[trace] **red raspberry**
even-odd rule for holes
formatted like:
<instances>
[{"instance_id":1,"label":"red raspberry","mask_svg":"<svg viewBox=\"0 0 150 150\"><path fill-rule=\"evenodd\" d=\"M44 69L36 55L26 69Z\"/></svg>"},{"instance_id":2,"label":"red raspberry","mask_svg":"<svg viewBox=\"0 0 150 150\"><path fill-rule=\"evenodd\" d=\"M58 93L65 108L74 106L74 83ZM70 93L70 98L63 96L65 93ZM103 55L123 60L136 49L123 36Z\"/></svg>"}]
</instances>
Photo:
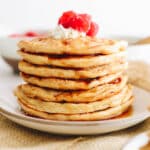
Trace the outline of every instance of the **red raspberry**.
<instances>
[{"instance_id":1,"label":"red raspberry","mask_svg":"<svg viewBox=\"0 0 150 150\"><path fill-rule=\"evenodd\" d=\"M89 29L91 21L87 19L91 17L88 17L88 14L85 18L85 15L80 15L82 14L78 15L77 15L71 18L69 24L70 27L81 32L87 32Z\"/></svg>"},{"instance_id":2,"label":"red raspberry","mask_svg":"<svg viewBox=\"0 0 150 150\"><path fill-rule=\"evenodd\" d=\"M58 24L60 24L65 28L69 28L69 27L80 32L84 32L87 34L85 35L91 36L95 36L97 33L99 28L97 24L93 22L91 22L91 16L87 14L76 14L75 12L71 11L66 11L68 12L64 12L62 16L59 19Z\"/></svg>"},{"instance_id":3,"label":"red raspberry","mask_svg":"<svg viewBox=\"0 0 150 150\"><path fill-rule=\"evenodd\" d=\"M32 31L29 31L24 34L24 35L28 37L34 37L39 35L37 33Z\"/></svg>"},{"instance_id":4,"label":"red raspberry","mask_svg":"<svg viewBox=\"0 0 150 150\"><path fill-rule=\"evenodd\" d=\"M98 24L94 23L96 22L91 22L90 27L90 28L86 34L87 35L92 37L96 35L98 32L99 28Z\"/></svg>"},{"instance_id":5,"label":"red raspberry","mask_svg":"<svg viewBox=\"0 0 150 150\"><path fill-rule=\"evenodd\" d=\"M83 17L83 18L91 23L91 16L88 14L80 14L78 15Z\"/></svg>"},{"instance_id":6,"label":"red raspberry","mask_svg":"<svg viewBox=\"0 0 150 150\"><path fill-rule=\"evenodd\" d=\"M60 18L59 17L58 24L59 24L63 26L65 28L69 28L70 27L69 24L71 18L77 15L76 14L76 13L72 11L68 11L64 12Z\"/></svg>"}]
</instances>

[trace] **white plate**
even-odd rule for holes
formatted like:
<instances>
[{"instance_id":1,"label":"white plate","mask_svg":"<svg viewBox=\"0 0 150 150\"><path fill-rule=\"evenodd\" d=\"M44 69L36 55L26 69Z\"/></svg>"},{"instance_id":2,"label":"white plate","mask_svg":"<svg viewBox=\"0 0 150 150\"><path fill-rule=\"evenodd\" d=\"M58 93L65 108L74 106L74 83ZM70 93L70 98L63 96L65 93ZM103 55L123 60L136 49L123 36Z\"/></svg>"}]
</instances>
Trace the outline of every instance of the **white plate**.
<instances>
[{"instance_id":1,"label":"white plate","mask_svg":"<svg viewBox=\"0 0 150 150\"><path fill-rule=\"evenodd\" d=\"M140 150L141 148L142 147L148 144L148 143L150 139L148 136L148 133L144 132L146 133L142 133L134 137L134 138L129 141L129 143L127 143L123 149L124 150Z\"/></svg>"},{"instance_id":2,"label":"white plate","mask_svg":"<svg viewBox=\"0 0 150 150\"><path fill-rule=\"evenodd\" d=\"M3 76L1 76L0 81L0 89L1 93L0 98L0 112L5 116L11 120L17 123L27 127L35 129L52 133L63 134L74 134L78 135L97 134L106 133L123 129L133 126L143 121L149 117L150 113L147 108L150 106L150 93L138 88L135 88L134 93L135 97L135 101L133 105L133 114L127 118L107 120L101 121L83 121L85 122L77 121L59 121L45 120L27 116L23 113L20 110L20 108L13 94L13 91L16 86L21 82L20 78L9 73L7 75Z\"/></svg>"}]
</instances>

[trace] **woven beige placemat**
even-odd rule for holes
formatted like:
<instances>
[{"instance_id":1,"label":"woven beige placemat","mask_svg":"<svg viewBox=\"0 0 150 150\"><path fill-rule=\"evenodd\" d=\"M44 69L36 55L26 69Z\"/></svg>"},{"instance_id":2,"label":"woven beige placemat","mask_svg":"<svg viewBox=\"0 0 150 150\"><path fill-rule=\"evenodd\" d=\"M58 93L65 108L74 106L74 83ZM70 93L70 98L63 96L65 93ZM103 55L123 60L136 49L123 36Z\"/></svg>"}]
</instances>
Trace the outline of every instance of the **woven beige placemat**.
<instances>
[{"instance_id":1,"label":"woven beige placemat","mask_svg":"<svg viewBox=\"0 0 150 150\"><path fill-rule=\"evenodd\" d=\"M120 150L125 143L132 137L137 134L148 130L150 129L150 119L149 119L142 123L134 127L124 130L117 132L102 135L90 136L68 136L54 135L34 130L20 126L0 115L0 150Z\"/></svg>"},{"instance_id":2,"label":"woven beige placemat","mask_svg":"<svg viewBox=\"0 0 150 150\"><path fill-rule=\"evenodd\" d=\"M102 135L90 136L68 136L54 135L47 133L45 133L31 129L23 127L14 123L11 121L0 115L0 150L120 150L129 139L139 133L146 131L150 129L150 119L149 119L138 125L134 127L124 130L112 133ZM141 63L142 67L138 68L140 61L136 66L134 62L131 68L135 71L132 74L129 69L129 74L133 76L134 74L134 76L133 80L131 77L131 81L139 86L144 87L148 90L150 89L149 87L150 75L148 69L150 69L150 66L149 66L142 64ZM135 81L135 79L137 72L139 73L136 79ZM139 82L139 80L143 80L143 82Z\"/></svg>"}]
</instances>

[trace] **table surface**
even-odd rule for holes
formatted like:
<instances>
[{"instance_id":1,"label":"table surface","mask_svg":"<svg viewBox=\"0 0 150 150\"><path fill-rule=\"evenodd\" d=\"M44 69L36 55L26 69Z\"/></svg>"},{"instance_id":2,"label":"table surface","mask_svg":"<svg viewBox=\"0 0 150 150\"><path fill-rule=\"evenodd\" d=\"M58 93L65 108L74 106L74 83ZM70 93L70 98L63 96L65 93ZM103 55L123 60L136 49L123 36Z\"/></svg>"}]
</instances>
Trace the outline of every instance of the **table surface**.
<instances>
[{"instance_id":1,"label":"table surface","mask_svg":"<svg viewBox=\"0 0 150 150\"><path fill-rule=\"evenodd\" d=\"M54 135L47 133L42 132L27 128L21 126L9 120L1 115L0 116L0 150L44 150L79 150L83 149L90 150L120 150L129 140L131 138L139 133L149 130L150 130L150 119L149 119L138 125L134 127L130 128L120 131L112 133L102 135L90 136L68 136ZM10 71L10 69L0 58L0 76L4 76L7 71Z\"/></svg>"}]
</instances>

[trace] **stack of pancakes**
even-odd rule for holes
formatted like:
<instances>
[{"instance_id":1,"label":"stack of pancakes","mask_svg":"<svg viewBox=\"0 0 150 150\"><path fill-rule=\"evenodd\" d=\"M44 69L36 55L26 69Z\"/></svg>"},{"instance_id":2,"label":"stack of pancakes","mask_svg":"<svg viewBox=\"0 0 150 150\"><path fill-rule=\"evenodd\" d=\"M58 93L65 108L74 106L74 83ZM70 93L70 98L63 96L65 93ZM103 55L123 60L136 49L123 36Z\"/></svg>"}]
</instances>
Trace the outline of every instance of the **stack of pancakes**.
<instances>
[{"instance_id":1,"label":"stack of pancakes","mask_svg":"<svg viewBox=\"0 0 150 150\"><path fill-rule=\"evenodd\" d=\"M125 50L128 43L121 41L108 40L86 37L81 37L74 39L54 39L49 37L47 38L40 38L29 41L21 41L19 44L19 53L22 57L24 59L20 61L19 66L20 73L23 79L27 83L18 86L15 93L22 108L27 114L38 117L47 119L58 120L101 120L115 117L126 111L131 105L133 101L132 90L132 86L127 83L126 68L127 70L126 54Z\"/></svg>"}]
</instances>

